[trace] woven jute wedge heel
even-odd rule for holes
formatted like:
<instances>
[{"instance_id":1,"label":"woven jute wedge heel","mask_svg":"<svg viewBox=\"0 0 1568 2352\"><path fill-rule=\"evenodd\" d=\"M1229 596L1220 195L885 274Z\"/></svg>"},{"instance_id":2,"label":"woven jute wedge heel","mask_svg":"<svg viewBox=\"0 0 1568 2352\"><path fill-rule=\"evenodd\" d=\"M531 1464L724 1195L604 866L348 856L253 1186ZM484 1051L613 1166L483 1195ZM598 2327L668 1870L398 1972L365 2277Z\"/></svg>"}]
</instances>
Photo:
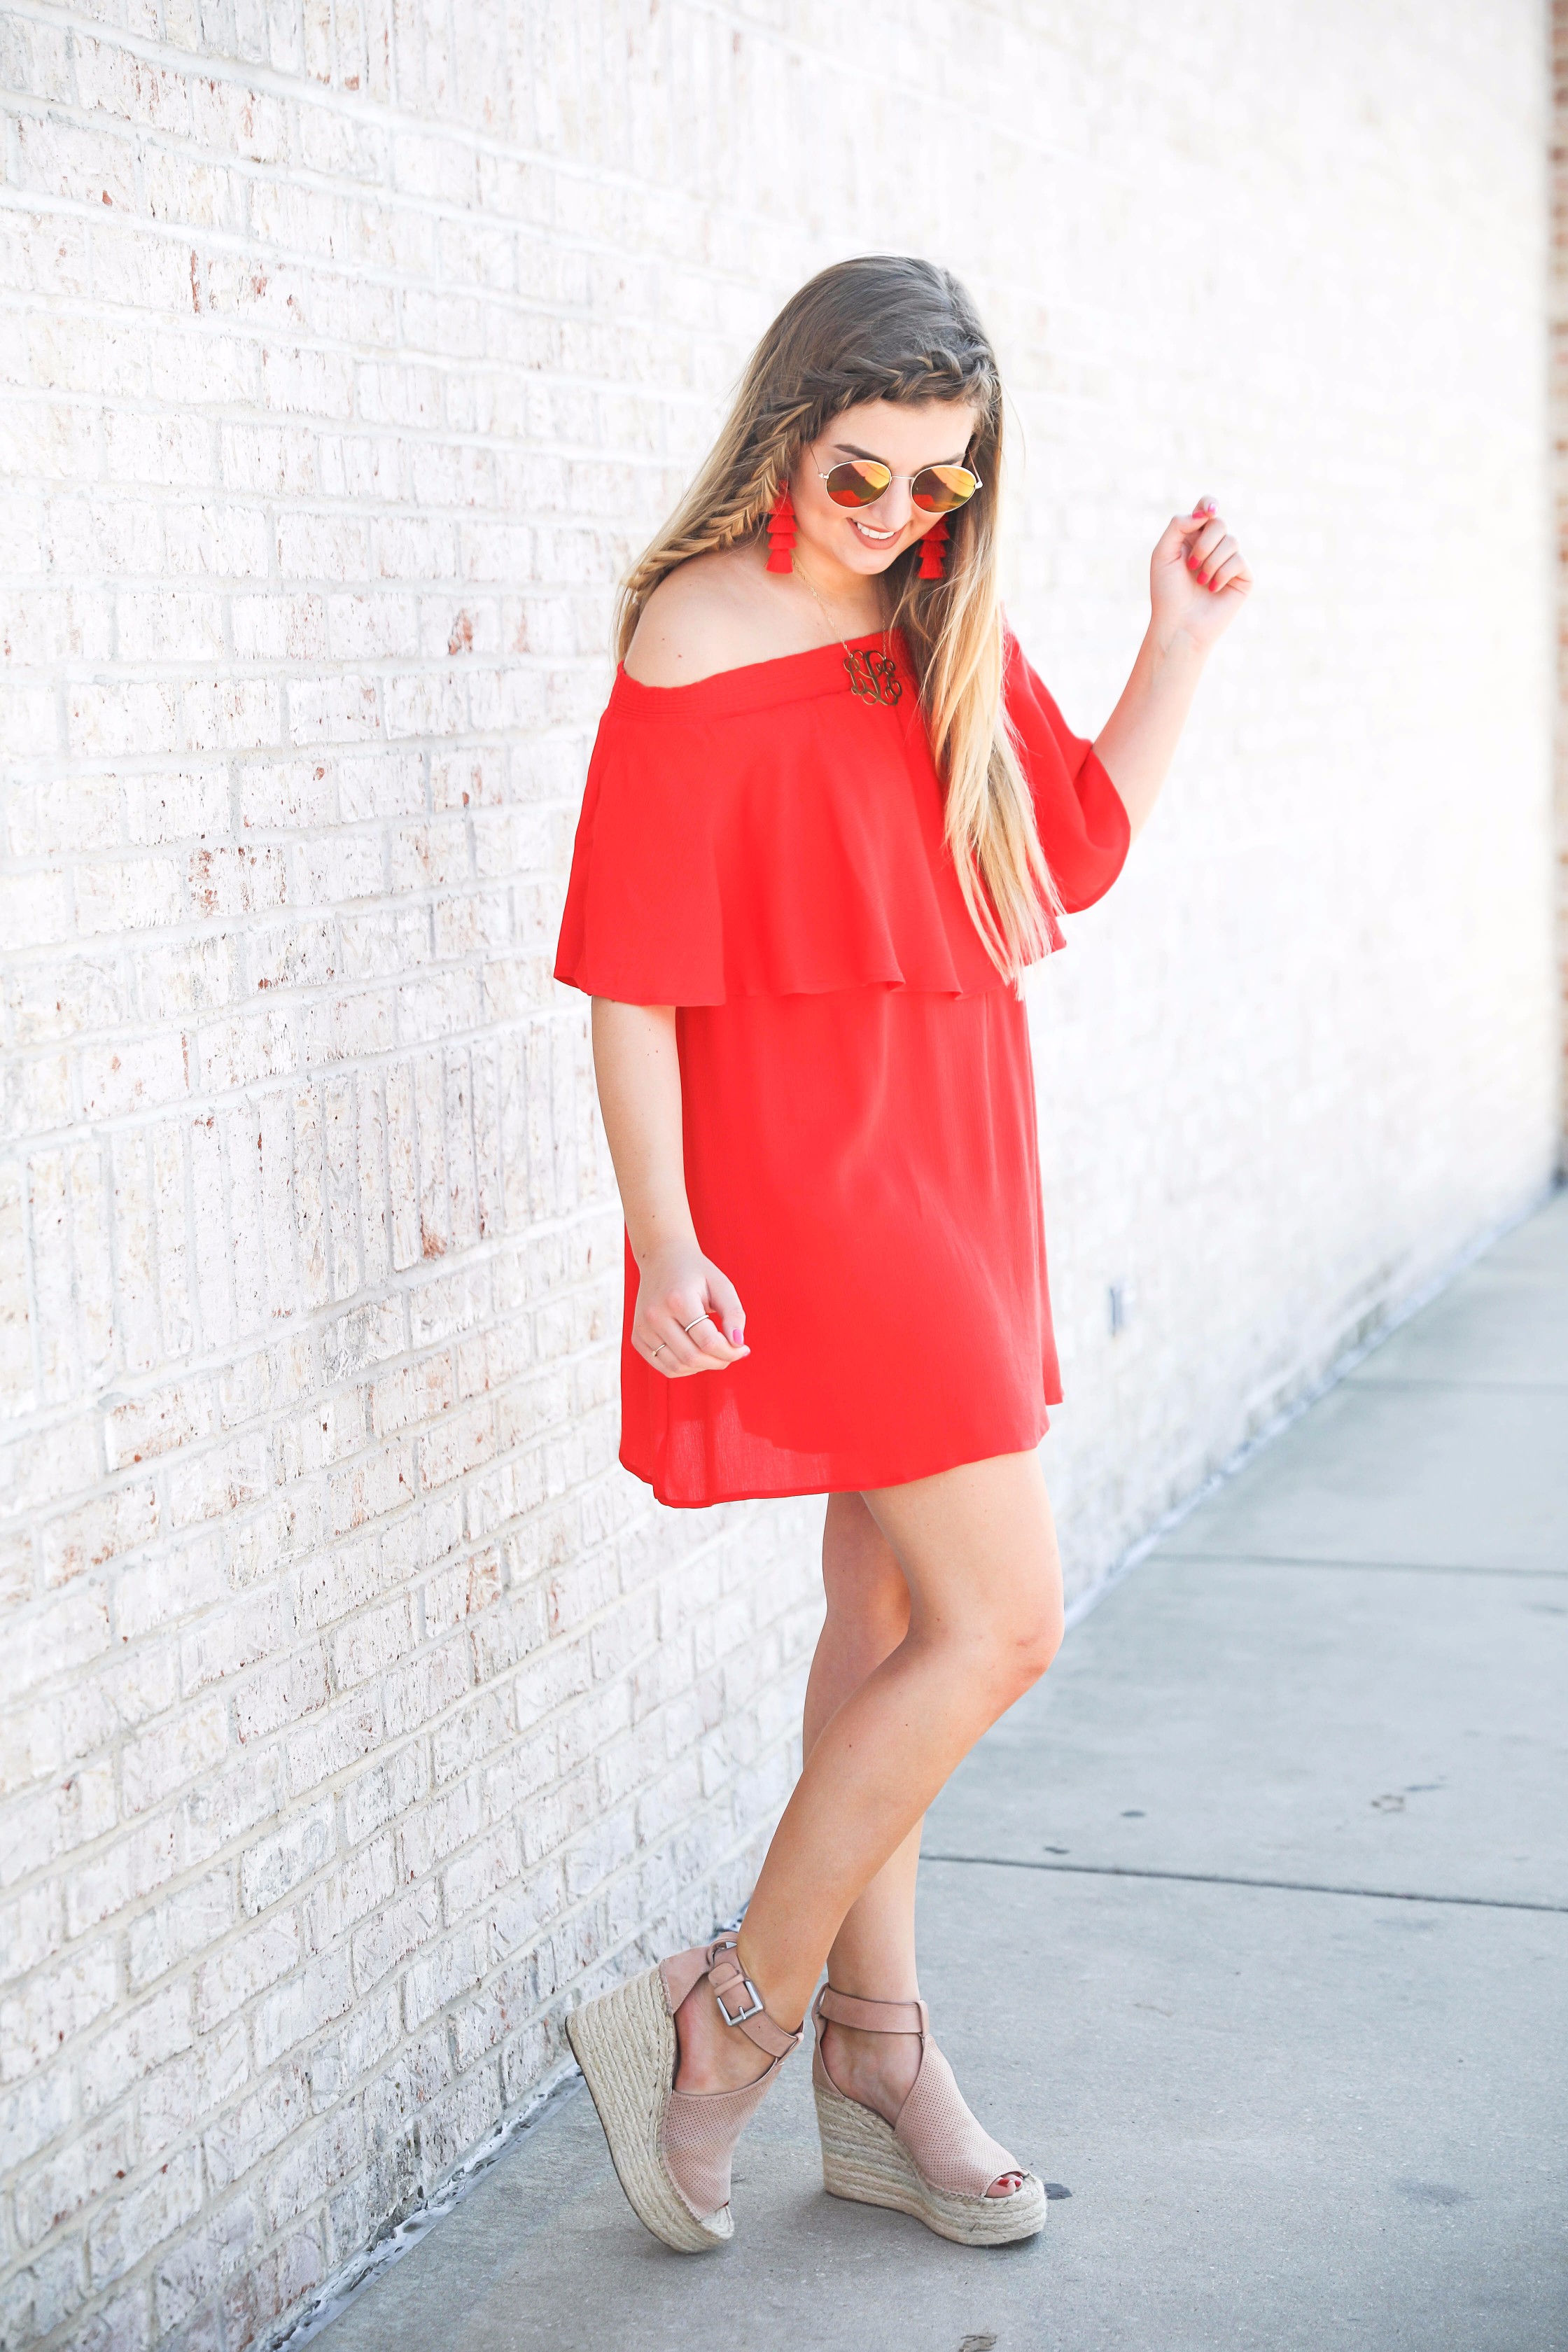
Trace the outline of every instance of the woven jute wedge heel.
<instances>
[{"instance_id":1,"label":"woven jute wedge heel","mask_svg":"<svg viewBox=\"0 0 1568 2352\"><path fill-rule=\"evenodd\" d=\"M581 2007L567 2021L567 2034L598 2113L618 2179L635 2212L652 2233L679 2252L708 2252L731 2237L731 2165L734 2145L803 2032L788 2032L775 2024L741 1967L731 1937L679 1954ZM725 2023L744 2033L772 2062L754 2082L728 2092L695 2093L675 2088L679 2053L674 2013L701 1979L706 1978Z\"/></svg>"},{"instance_id":2,"label":"woven jute wedge heel","mask_svg":"<svg viewBox=\"0 0 1568 2352\"><path fill-rule=\"evenodd\" d=\"M820 2134L825 2189L833 2196L903 2211L951 2242L976 2246L1006 2244L1037 2234L1046 2222L1048 2208L1042 2183L984 2131L962 2097L947 2061L931 2039L924 2000L884 2002L861 2000L824 1986L814 2003L813 2084ZM823 2048L826 2025L831 2022L866 2032L919 2033L921 2052L918 2074L894 2125L839 2090L826 2070ZM1022 2174L1021 2187L1001 2197L987 2197L986 2189L1010 2172Z\"/></svg>"}]
</instances>

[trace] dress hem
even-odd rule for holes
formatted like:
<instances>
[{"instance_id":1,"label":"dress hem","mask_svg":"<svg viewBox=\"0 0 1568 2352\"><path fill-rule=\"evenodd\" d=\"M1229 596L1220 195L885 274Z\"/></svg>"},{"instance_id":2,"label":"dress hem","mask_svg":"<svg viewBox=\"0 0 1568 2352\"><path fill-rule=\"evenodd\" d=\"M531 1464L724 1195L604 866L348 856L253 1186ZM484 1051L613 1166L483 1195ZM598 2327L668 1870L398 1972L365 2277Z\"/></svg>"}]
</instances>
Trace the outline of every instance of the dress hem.
<instances>
[{"instance_id":1,"label":"dress hem","mask_svg":"<svg viewBox=\"0 0 1568 2352\"><path fill-rule=\"evenodd\" d=\"M904 1470L900 1475L843 1479L832 1485L813 1484L745 1488L708 1494L694 1497L678 1497L661 1492L654 1474L628 1457L624 1446L617 1456L621 1465L652 1489L656 1500L668 1508L697 1510L742 1500L784 1499L842 1492L858 1493L915 1483L973 1462L997 1458L1007 1454L1029 1451L1040 1444L1050 1425L1047 1412L1037 1436L1022 1446L1001 1445L979 1454L967 1452L917 1470Z\"/></svg>"}]
</instances>

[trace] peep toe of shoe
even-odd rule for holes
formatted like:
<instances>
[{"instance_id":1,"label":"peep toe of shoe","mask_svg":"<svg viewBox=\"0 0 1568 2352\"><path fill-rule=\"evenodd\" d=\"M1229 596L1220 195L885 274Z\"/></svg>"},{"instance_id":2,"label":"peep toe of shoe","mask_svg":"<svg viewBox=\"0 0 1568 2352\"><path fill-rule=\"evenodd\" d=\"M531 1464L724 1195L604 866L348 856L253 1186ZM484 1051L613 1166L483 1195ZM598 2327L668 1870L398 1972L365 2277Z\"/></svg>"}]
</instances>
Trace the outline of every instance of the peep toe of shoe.
<instances>
[{"instance_id":1,"label":"peep toe of shoe","mask_svg":"<svg viewBox=\"0 0 1568 2352\"><path fill-rule=\"evenodd\" d=\"M813 2056L813 2083L821 2141L825 2189L833 2196L907 2212L946 2239L970 2246L1008 2243L1036 2234L1045 2224L1048 2209L1042 2183L983 2129L963 2101L947 2061L931 2038L926 2003L868 2001L823 1986L812 2008L816 2042ZM916 2078L893 2124L840 2090L828 2073L824 2053L825 2029L829 2022L862 2032L918 2033L921 2053ZM986 2193L1007 2175L1022 2176L1019 2187L994 2198Z\"/></svg>"},{"instance_id":2,"label":"peep toe of shoe","mask_svg":"<svg viewBox=\"0 0 1568 2352\"><path fill-rule=\"evenodd\" d=\"M742 1967L731 1937L685 1951L583 2005L567 2021L567 2036L594 2100L618 2179L635 2212L651 2232L679 2252L707 2252L731 2237L731 2169L733 2147L804 2031L786 2032L771 2018ZM685 2000L705 1978L726 2025L743 2033L771 2062L755 2080L738 2088L705 2094L676 2087L679 2052L674 2015Z\"/></svg>"}]
</instances>

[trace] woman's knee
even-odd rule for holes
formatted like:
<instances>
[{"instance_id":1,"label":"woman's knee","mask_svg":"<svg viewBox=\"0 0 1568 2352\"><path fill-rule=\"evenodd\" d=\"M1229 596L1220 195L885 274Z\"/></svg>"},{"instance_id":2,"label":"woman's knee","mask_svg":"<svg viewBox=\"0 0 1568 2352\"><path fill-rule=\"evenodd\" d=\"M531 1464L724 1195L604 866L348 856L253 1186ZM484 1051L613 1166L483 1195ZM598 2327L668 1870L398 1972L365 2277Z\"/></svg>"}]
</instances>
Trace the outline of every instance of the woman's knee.
<instances>
[{"instance_id":1,"label":"woman's knee","mask_svg":"<svg viewBox=\"0 0 1568 2352\"><path fill-rule=\"evenodd\" d=\"M1058 1651L1063 1634L1063 1616L1059 1593L1048 1589L1001 1611L988 1613L979 1630L980 1670L1005 1708L1027 1691L1047 1673Z\"/></svg>"},{"instance_id":2,"label":"woman's knee","mask_svg":"<svg viewBox=\"0 0 1568 2352\"><path fill-rule=\"evenodd\" d=\"M1063 1610L1059 1595L1054 1592L1043 1597L1037 1607L1027 1613L1016 1630L1014 1664L1022 1690L1030 1687L1047 1673L1059 1650L1064 1632Z\"/></svg>"}]
</instances>

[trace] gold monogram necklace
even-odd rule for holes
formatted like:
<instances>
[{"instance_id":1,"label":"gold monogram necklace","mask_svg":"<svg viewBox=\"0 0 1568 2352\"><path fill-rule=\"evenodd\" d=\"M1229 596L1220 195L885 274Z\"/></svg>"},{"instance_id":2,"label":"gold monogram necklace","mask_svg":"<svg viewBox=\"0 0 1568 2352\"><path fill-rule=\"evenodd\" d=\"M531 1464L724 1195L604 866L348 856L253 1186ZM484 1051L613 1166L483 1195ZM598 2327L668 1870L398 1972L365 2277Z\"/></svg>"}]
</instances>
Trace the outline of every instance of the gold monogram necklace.
<instances>
[{"instance_id":1,"label":"gold monogram necklace","mask_svg":"<svg viewBox=\"0 0 1568 2352\"><path fill-rule=\"evenodd\" d=\"M884 626L882 653L867 648L852 649L837 630L819 594L796 558L793 569L807 588L831 634L840 644L851 691L862 700L893 707L901 698L902 687L890 649L890 631Z\"/></svg>"}]
</instances>

